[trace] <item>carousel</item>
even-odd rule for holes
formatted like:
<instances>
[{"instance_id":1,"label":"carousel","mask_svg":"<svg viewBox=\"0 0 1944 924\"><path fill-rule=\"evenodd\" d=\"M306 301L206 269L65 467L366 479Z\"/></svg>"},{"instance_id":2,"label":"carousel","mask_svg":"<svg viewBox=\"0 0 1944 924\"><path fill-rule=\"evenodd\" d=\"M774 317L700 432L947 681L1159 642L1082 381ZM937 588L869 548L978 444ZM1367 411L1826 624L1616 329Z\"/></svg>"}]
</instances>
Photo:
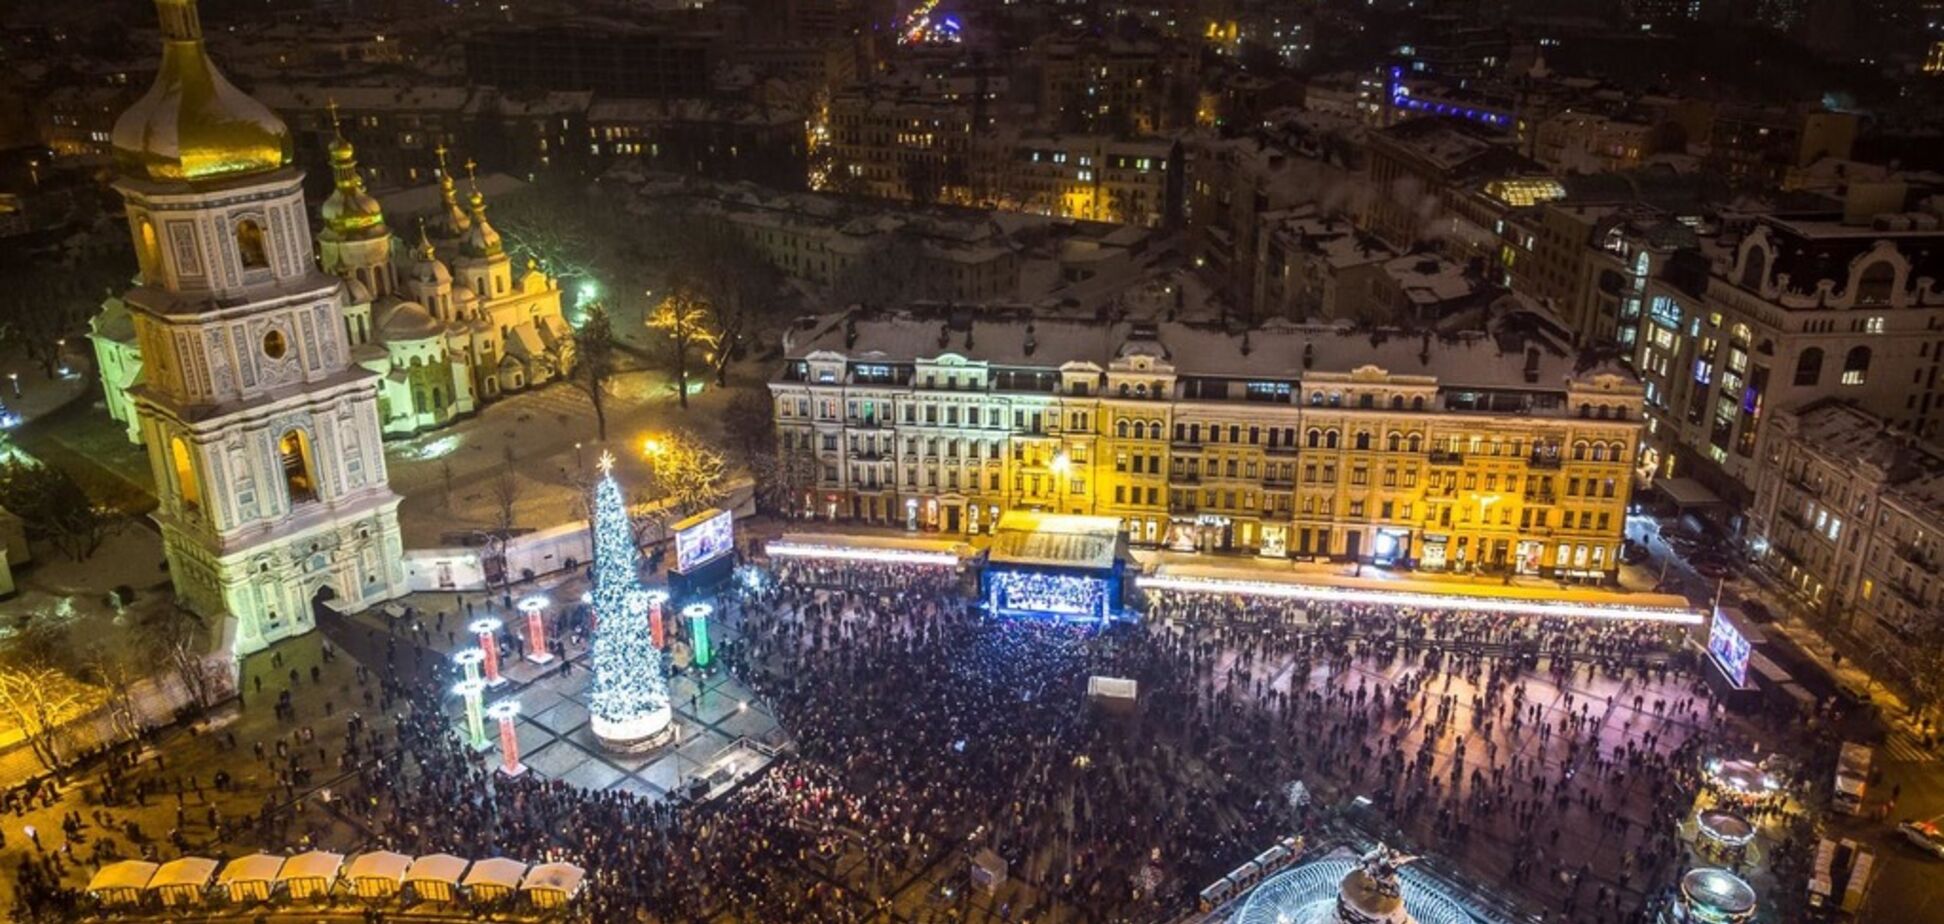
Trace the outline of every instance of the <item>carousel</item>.
<instances>
[{"instance_id":1,"label":"carousel","mask_svg":"<svg viewBox=\"0 0 1944 924\"><path fill-rule=\"evenodd\" d=\"M1251 892L1230 924L1471 924L1474 918L1426 878L1404 869L1413 859L1381 844L1359 857L1345 853L1306 863L1270 878Z\"/></svg>"}]
</instances>

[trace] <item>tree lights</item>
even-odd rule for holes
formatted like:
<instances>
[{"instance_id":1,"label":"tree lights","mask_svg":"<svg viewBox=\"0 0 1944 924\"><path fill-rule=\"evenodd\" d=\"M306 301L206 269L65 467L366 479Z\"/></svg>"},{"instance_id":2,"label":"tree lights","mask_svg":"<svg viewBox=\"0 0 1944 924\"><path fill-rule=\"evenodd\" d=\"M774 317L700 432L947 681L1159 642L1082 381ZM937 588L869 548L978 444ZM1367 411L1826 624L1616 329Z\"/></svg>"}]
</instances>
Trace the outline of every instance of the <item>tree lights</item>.
<instances>
[{"instance_id":1,"label":"tree lights","mask_svg":"<svg viewBox=\"0 0 1944 924\"><path fill-rule=\"evenodd\" d=\"M590 725L597 739L609 750L626 753L644 750L662 744L671 733L673 715L659 651L655 648L648 624L649 595L638 586L635 567L636 547L620 489L612 476L613 456L604 453L600 463L604 474L596 489L593 525L593 585L588 597L598 620L592 646L593 678L589 697Z\"/></svg>"}]
</instances>

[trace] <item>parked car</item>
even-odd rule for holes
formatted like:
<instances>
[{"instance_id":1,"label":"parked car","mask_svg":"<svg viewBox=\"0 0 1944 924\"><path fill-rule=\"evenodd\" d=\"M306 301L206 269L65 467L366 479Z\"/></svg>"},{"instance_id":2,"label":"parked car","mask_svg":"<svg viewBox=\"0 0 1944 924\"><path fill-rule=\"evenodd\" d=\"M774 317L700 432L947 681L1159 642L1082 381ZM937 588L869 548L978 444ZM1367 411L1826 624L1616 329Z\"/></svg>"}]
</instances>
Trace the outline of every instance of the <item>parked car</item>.
<instances>
[{"instance_id":1,"label":"parked car","mask_svg":"<svg viewBox=\"0 0 1944 924\"><path fill-rule=\"evenodd\" d=\"M1944 858L1944 830L1932 821L1906 821L1896 826L1904 838L1921 849L1939 858Z\"/></svg>"}]
</instances>

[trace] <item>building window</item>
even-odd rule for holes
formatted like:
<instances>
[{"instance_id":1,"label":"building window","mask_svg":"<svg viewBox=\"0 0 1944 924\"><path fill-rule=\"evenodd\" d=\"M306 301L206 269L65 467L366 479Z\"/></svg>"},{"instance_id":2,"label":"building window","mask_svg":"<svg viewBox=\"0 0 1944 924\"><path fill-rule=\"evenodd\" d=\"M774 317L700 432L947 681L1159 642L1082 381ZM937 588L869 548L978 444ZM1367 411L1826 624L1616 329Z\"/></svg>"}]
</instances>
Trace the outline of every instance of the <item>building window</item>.
<instances>
[{"instance_id":1,"label":"building window","mask_svg":"<svg viewBox=\"0 0 1944 924\"><path fill-rule=\"evenodd\" d=\"M1798 387L1812 387L1818 384L1824 357L1823 349L1817 347L1811 347L1804 350L1799 358L1794 378L1794 385Z\"/></svg>"},{"instance_id":2,"label":"building window","mask_svg":"<svg viewBox=\"0 0 1944 924\"><path fill-rule=\"evenodd\" d=\"M308 438L301 430L293 429L284 433L277 443L281 465L286 481L287 494L291 505L315 501L317 497L312 450Z\"/></svg>"},{"instance_id":3,"label":"building window","mask_svg":"<svg viewBox=\"0 0 1944 924\"><path fill-rule=\"evenodd\" d=\"M195 510L200 508L200 486L195 474L191 456L186 443L179 436L171 439L171 458L175 474L179 499L186 510Z\"/></svg>"},{"instance_id":4,"label":"building window","mask_svg":"<svg viewBox=\"0 0 1944 924\"><path fill-rule=\"evenodd\" d=\"M246 269L257 269L268 268L267 252L263 227L251 218L239 221L236 227L236 240L242 265Z\"/></svg>"},{"instance_id":5,"label":"building window","mask_svg":"<svg viewBox=\"0 0 1944 924\"><path fill-rule=\"evenodd\" d=\"M1846 354L1841 381L1842 385L1861 385L1866 382L1871 358L1871 349L1867 346L1856 346Z\"/></svg>"}]
</instances>

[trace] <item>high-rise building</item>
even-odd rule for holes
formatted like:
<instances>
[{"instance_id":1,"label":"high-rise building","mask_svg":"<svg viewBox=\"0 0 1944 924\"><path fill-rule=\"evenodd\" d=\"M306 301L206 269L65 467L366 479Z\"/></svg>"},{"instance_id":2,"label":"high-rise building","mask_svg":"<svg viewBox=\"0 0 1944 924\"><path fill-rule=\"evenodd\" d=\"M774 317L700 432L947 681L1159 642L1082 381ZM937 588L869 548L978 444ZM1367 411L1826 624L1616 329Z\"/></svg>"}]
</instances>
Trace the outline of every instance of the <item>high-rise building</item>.
<instances>
[{"instance_id":1,"label":"high-rise building","mask_svg":"<svg viewBox=\"0 0 1944 924\"><path fill-rule=\"evenodd\" d=\"M155 85L118 120L112 137L141 279L123 298L144 360L131 396L160 497L155 514L177 595L200 614L228 619L225 635L232 652L245 653L312 628L314 602L334 599L358 608L403 592L397 495L389 489L377 407L379 376L354 364L339 315L344 283L317 266L298 171L292 167L292 137L282 121L227 81L207 57L195 0L157 0L165 49Z\"/></svg>"}]
</instances>

